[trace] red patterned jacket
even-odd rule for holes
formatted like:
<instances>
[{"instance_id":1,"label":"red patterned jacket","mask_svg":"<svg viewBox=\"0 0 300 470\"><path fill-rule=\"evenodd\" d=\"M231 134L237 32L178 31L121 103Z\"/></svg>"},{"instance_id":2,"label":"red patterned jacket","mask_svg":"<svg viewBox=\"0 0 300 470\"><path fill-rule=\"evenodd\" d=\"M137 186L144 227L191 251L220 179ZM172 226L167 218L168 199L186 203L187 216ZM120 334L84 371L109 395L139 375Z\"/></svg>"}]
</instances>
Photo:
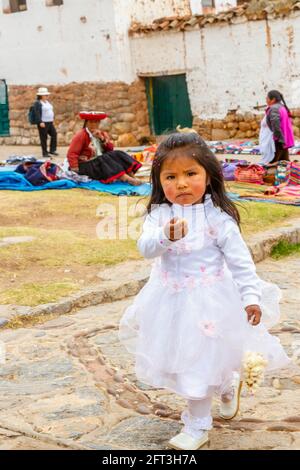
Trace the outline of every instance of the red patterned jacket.
<instances>
[{"instance_id":1,"label":"red patterned jacket","mask_svg":"<svg viewBox=\"0 0 300 470\"><path fill-rule=\"evenodd\" d=\"M86 161L92 159L95 155L95 151L90 145L91 139L85 127L75 134L72 140L67 153L67 158L69 163L70 169L78 169L80 162ZM105 151L110 151L114 148L112 143L109 140L104 146ZM104 136L108 139L108 134L103 132Z\"/></svg>"}]
</instances>

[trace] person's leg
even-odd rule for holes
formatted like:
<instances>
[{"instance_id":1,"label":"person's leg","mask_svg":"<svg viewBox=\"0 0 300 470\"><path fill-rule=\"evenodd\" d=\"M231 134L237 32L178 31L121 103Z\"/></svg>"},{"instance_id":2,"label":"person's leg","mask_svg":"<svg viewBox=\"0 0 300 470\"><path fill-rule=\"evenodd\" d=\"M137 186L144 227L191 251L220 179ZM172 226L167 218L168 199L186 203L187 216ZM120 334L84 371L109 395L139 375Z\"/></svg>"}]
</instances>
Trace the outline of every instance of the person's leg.
<instances>
[{"instance_id":1,"label":"person's leg","mask_svg":"<svg viewBox=\"0 0 300 470\"><path fill-rule=\"evenodd\" d=\"M169 442L169 446L181 450L195 450L205 445L208 441L208 432L206 432L212 428L212 420L211 411L212 397L210 396L201 400L188 400L187 405L187 409L181 414L181 419L184 424L184 426L180 433L174 437Z\"/></svg>"},{"instance_id":2,"label":"person's leg","mask_svg":"<svg viewBox=\"0 0 300 470\"><path fill-rule=\"evenodd\" d=\"M108 152L111 158L116 158L118 162L122 163L122 167L129 176L134 177L138 169L142 167L142 166L143 165L130 155L125 152L121 151L112 151Z\"/></svg>"},{"instance_id":3,"label":"person's leg","mask_svg":"<svg viewBox=\"0 0 300 470\"><path fill-rule=\"evenodd\" d=\"M278 142L279 141L275 141L275 155L273 159L270 163L274 163L283 160L289 161L289 154L288 149L284 148L283 144Z\"/></svg>"},{"instance_id":4,"label":"person's leg","mask_svg":"<svg viewBox=\"0 0 300 470\"><path fill-rule=\"evenodd\" d=\"M201 400L187 400L188 408L182 414L182 420L184 424L183 432L193 435L191 436L197 438L202 435L204 431L210 430L212 427L212 419L211 412L212 398L211 396Z\"/></svg>"},{"instance_id":5,"label":"person's leg","mask_svg":"<svg viewBox=\"0 0 300 470\"><path fill-rule=\"evenodd\" d=\"M93 159L92 161L88 161L82 162L79 163L79 167L78 174L81 175L85 175L92 179L98 180L99 178L98 174L97 169L95 170L93 162Z\"/></svg>"},{"instance_id":6,"label":"person's leg","mask_svg":"<svg viewBox=\"0 0 300 470\"><path fill-rule=\"evenodd\" d=\"M280 160L290 161L288 149L287 148L283 148Z\"/></svg>"},{"instance_id":7,"label":"person's leg","mask_svg":"<svg viewBox=\"0 0 300 470\"><path fill-rule=\"evenodd\" d=\"M46 157L48 156L47 147L47 132L46 128L47 127L43 128L38 125L38 129L39 133L40 141L42 149L43 156Z\"/></svg>"},{"instance_id":8,"label":"person's leg","mask_svg":"<svg viewBox=\"0 0 300 470\"><path fill-rule=\"evenodd\" d=\"M279 160L281 149L281 144L279 144L276 140L275 143L275 154L273 159L270 163L270 164L278 162Z\"/></svg>"},{"instance_id":9,"label":"person's leg","mask_svg":"<svg viewBox=\"0 0 300 470\"><path fill-rule=\"evenodd\" d=\"M143 183L139 179L132 177L127 174L123 174L119 179L121 181L129 183L130 185L137 186L141 185Z\"/></svg>"},{"instance_id":10,"label":"person's leg","mask_svg":"<svg viewBox=\"0 0 300 470\"><path fill-rule=\"evenodd\" d=\"M55 153L57 148L57 133L55 128L52 122L50 123L48 123L48 134L49 134L51 139L50 142L50 153Z\"/></svg>"}]
</instances>

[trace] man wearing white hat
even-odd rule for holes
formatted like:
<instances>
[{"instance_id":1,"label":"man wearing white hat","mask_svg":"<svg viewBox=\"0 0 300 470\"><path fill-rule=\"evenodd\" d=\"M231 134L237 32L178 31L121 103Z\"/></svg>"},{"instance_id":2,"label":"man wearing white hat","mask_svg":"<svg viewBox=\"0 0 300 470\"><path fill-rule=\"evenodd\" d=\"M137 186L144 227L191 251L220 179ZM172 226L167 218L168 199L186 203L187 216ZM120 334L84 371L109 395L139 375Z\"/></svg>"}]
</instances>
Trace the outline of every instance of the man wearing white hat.
<instances>
[{"instance_id":1,"label":"man wearing white hat","mask_svg":"<svg viewBox=\"0 0 300 470\"><path fill-rule=\"evenodd\" d=\"M53 108L52 104L47 99L50 93L46 87L40 87L37 91L37 99L34 105L35 116L40 138L41 145L43 154L43 157L47 158L51 155L59 155L56 151L57 145L57 133L53 123L54 119L54 115ZM50 137L50 152L47 151L47 138L48 134Z\"/></svg>"}]
</instances>

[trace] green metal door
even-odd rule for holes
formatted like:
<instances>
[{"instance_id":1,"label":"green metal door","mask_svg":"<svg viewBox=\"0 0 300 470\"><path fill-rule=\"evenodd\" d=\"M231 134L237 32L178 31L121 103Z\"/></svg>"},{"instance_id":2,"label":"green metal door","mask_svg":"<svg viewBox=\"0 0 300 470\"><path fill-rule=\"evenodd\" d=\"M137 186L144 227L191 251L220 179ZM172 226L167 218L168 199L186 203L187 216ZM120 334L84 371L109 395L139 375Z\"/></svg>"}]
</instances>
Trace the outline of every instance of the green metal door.
<instances>
[{"instance_id":1,"label":"green metal door","mask_svg":"<svg viewBox=\"0 0 300 470\"><path fill-rule=\"evenodd\" d=\"M9 112L8 99L7 86L5 80L0 80L0 136L8 136L9 134Z\"/></svg>"},{"instance_id":2,"label":"green metal door","mask_svg":"<svg viewBox=\"0 0 300 470\"><path fill-rule=\"evenodd\" d=\"M175 130L178 125L182 127L192 127L192 116L186 81L186 77L184 73L179 75L154 77L150 77L146 79L146 86L148 101L148 106L150 121L152 132L158 135L165 133L165 132Z\"/></svg>"}]
</instances>

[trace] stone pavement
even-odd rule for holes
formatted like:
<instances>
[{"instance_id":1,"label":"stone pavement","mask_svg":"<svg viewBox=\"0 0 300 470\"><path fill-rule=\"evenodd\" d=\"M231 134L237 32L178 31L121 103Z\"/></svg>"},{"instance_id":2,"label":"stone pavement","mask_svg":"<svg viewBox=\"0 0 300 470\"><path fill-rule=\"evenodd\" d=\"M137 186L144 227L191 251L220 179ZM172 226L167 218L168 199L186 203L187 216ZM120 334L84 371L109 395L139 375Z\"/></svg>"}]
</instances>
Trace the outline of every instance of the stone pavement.
<instances>
[{"instance_id":1,"label":"stone pavement","mask_svg":"<svg viewBox=\"0 0 300 470\"><path fill-rule=\"evenodd\" d=\"M132 298L86 308L30 328L0 330L0 339L6 350L6 361L0 368L0 450L7 449L165 449L169 438L180 430L179 415L185 403L182 399L167 391L151 389L136 380L132 358L120 344L117 337L118 323L124 308L132 302ZM299 281L300 257L291 257L278 262L268 259L258 265L258 272L266 280L273 280L281 287L283 294L281 323L274 329L290 356L294 358L294 364L291 369L281 371L279 375L269 374L255 397L243 397L241 405L241 414L229 423L218 418L216 401L213 408L214 428L211 432L210 449L300 449L300 352Z\"/></svg>"}]
</instances>

